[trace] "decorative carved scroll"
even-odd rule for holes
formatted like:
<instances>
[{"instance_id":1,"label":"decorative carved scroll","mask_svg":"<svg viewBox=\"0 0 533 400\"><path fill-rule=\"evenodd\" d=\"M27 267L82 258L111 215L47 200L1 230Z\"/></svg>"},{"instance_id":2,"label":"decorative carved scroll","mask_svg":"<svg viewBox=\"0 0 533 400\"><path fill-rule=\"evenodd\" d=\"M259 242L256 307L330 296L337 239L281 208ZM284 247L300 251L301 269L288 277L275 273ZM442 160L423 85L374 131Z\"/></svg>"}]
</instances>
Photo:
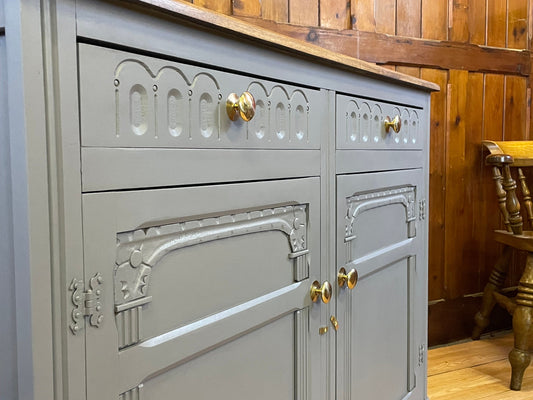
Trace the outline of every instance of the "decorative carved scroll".
<instances>
[{"instance_id":1,"label":"decorative carved scroll","mask_svg":"<svg viewBox=\"0 0 533 400\"><path fill-rule=\"evenodd\" d=\"M152 270L163 257L176 250L221 239L268 231L280 231L287 236L291 251L287 257L294 260L294 277L296 282L308 278L307 247L307 205L295 205L228 215L217 217L171 224L117 234L117 255L114 280L116 323L119 334L119 346L122 348L140 341L140 315L142 306L152 300L148 293Z\"/></svg>"},{"instance_id":2,"label":"decorative carved scroll","mask_svg":"<svg viewBox=\"0 0 533 400\"><path fill-rule=\"evenodd\" d=\"M390 189L378 192L373 192L355 195L347 198L347 202L348 208L346 217L345 234L345 243L355 239L354 230L354 223L358 215L371 209L393 204L401 204L405 207L406 217L406 224L416 220L416 211L415 204L416 196L415 187L410 186L406 187Z\"/></svg>"}]
</instances>

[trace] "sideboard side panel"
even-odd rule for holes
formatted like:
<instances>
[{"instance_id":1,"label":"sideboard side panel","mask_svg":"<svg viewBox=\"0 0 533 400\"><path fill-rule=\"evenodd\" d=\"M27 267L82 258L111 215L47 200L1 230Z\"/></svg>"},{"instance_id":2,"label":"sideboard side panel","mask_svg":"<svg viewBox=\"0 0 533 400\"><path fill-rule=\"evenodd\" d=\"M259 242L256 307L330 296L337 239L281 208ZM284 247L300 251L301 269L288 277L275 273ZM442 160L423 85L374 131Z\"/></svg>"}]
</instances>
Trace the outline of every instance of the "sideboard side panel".
<instances>
[{"instance_id":1,"label":"sideboard side panel","mask_svg":"<svg viewBox=\"0 0 533 400\"><path fill-rule=\"evenodd\" d=\"M0 255L2 262L0 266L0 273L2 277L0 281L0 312L5 321L15 321L14 266L13 243L13 229L11 191L11 176L8 125L7 102L6 49L6 39L4 35L0 35L0 225L4 233L3 238L0 242ZM2 346L2 361L0 365L0 398L12 399L17 398L17 385L16 326L12 323L2 323L0 327L0 342ZM3 5L0 4L0 26L3 26Z\"/></svg>"}]
</instances>

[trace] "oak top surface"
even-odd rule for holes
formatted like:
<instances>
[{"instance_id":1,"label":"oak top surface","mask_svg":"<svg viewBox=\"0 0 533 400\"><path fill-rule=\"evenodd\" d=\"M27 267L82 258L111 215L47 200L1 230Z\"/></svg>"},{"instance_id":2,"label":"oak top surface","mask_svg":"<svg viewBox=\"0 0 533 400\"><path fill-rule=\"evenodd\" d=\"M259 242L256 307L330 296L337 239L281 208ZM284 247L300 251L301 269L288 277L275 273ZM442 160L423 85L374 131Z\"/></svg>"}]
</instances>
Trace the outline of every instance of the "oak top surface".
<instances>
[{"instance_id":1,"label":"oak top surface","mask_svg":"<svg viewBox=\"0 0 533 400\"><path fill-rule=\"evenodd\" d=\"M368 76L378 77L391 81L393 80L411 86L430 91L440 91L439 85L381 67L374 64L350 57L265 29L241 20L178 0L122 0L130 3L134 3L150 7L172 15L173 17L211 28L238 35L260 43L309 58L317 62Z\"/></svg>"}]
</instances>

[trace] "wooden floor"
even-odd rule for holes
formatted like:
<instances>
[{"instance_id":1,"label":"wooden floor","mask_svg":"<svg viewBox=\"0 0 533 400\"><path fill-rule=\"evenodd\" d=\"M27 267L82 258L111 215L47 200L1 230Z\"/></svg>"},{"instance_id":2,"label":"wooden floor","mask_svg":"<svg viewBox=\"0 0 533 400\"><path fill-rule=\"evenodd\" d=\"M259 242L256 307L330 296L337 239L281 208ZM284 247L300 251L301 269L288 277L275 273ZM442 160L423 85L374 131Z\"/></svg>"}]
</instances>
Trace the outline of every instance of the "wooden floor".
<instances>
[{"instance_id":1,"label":"wooden floor","mask_svg":"<svg viewBox=\"0 0 533 400\"><path fill-rule=\"evenodd\" d=\"M513 391L509 389L510 367L507 357L513 343L513 337L511 333L490 338L486 338L479 341L472 341L428 350L428 395L430 400L475 400L479 399L488 400L533 400L533 364L526 370L521 391Z\"/></svg>"}]
</instances>

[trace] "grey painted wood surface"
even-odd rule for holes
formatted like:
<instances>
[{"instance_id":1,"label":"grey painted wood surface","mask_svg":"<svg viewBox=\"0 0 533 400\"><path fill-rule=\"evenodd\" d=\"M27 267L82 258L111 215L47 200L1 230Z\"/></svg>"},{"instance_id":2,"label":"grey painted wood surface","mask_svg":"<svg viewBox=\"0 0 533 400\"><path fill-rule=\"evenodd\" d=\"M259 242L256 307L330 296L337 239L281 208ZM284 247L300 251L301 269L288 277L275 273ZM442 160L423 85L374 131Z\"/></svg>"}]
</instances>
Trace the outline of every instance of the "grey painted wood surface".
<instances>
[{"instance_id":1,"label":"grey painted wood surface","mask_svg":"<svg viewBox=\"0 0 533 400\"><path fill-rule=\"evenodd\" d=\"M18 346L16 386L22 387L21 398L90 399L166 399L179 391L195 398L287 398L314 400L382 397L424 399L426 327L427 222L422 212L428 184L429 93L421 89L352 74L247 41L180 23L156 13L138 12L126 2L67 0L21 3L14 0L6 9L17 33L6 45L8 79L0 79L7 87L7 108L0 113L9 114L9 144L10 163L0 184L17 201L0 209L0 217L13 220L13 274L17 332L3 333ZM223 104L230 91L239 92L249 89L265 107L251 123L228 121ZM76 315L82 288L67 290L75 278L88 291L92 277L101 307L91 318ZM343 265L360 268L361 284L350 292L335 285L338 271ZM334 283L331 303L310 303L309 288L312 281ZM354 218L355 236L346 242L347 199L356 197L365 211ZM396 113L406 122L400 135L384 134L381 119ZM188 106L182 114L167 111L183 99ZM379 369L388 371L388 382L376 380ZM337 332L329 320L334 315L340 324ZM385 292L396 300L390 310ZM390 344L376 349L376 339ZM29 40L43 34L41 42ZM367 378L359 374L363 364Z\"/></svg>"},{"instance_id":2,"label":"grey painted wood surface","mask_svg":"<svg viewBox=\"0 0 533 400\"><path fill-rule=\"evenodd\" d=\"M308 381L307 372L311 370L312 352L306 345L309 326L315 326L316 311L310 312L309 288L310 277L319 275L319 181L317 177L302 180L282 181L162 190L86 194L84 200L85 273L89 276L100 273L105 283L102 295L104 323L97 329L87 329L87 379L100 384L88 387L88 399L108 398L140 389L151 399L166 398L177 390L193 398L200 389L204 399L233 387L244 398L255 390L257 398L269 398L298 392L298 381ZM194 387L198 374L218 371L206 389ZM140 292L133 291L135 278L127 278L138 270L147 286ZM132 263L133 252L142 250L142 264ZM129 322L122 328L124 318L137 320L132 333ZM115 263L115 270L100 268ZM305 322L298 322L301 313L305 314ZM306 376L295 376L295 368ZM270 378L277 375L275 386ZM199 289L207 295L198 297ZM184 381L188 373L190 382Z\"/></svg>"},{"instance_id":3,"label":"grey painted wood surface","mask_svg":"<svg viewBox=\"0 0 533 400\"><path fill-rule=\"evenodd\" d=\"M6 51L8 82L8 103L11 173L11 187L13 226L13 244L16 314L18 396L22 399L52 398L54 394L51 308L50 269L50 225L48 201L48 183L46 142L47 132L45 100L43 94L43 56L42 42L34 40L41 35L41 9L38 1L9 1L4 3L6 28Z\"/></svg>"},{"instance_id":4,"label":"grey painted wood surface","mask_svg":"<svg viewBox=\"0 0 533 400\"><path fill-rule=\"evenodd\" d=\"M13 399L17 398L17 355L16 350L17 346L15 318L15 290L13 240L12 202L11 195L11 169L9 128L7 108L7 69L5 41L5 36L0 35L0 224L3 228L4 233L0 245L0 276L0 312L4 319L4 323L0 324L0 342L2 346L2 361L0 365L0 398Z\"/></svg>"},{"instance_id":5,"label":"grey painted wood surface","mask_svg":"<svg viewBox=\"0 0 533 400\"><path fill-rule=\"evenodd\" d=\"M345 330L339 331L337 337L337 399L368 398L401 399L409 397L423 398L424 392L416 385L415 375L423 375L422 367L415 358L421 343L415 328L415 308L417 303L414 288L424 285L425 273L416 270L416 260L424 256L423 237L417 234L419 216L418 203L419 197L424 191L421 169L367 174L341 175L337 177L337 266L348 271L353 268L358 272L359 280L354 290L341 289L338 294L337 307L338 318L342 318L347 326ZM383 376L387 376L387 383L383 384Z\"/></svg>"}]
</instances>

